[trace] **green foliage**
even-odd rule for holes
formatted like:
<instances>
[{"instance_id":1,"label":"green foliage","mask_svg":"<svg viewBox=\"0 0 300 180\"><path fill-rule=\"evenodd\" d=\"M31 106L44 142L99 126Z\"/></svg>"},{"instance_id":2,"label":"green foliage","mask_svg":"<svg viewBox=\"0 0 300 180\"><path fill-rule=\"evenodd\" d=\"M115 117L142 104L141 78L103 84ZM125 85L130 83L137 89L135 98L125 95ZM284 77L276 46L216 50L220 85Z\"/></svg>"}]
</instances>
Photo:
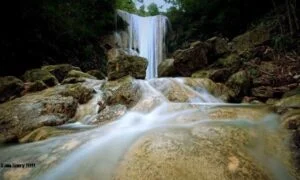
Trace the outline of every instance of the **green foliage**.
<instances>
[{"instance_id":1,"label":"green foliage","mask_svg":"<svg viewBox=\"0 0 300 180\"><path fill-rule=\"evenodd\" d=\"M150 16L154 16L159 14L159 10L156 4L154 3L150 3L152 4L149 4L148 8L147 6L148 13Z\"/></svg>"},{"instance_id":2,"label":"green foliage","mask_svg":"<svg viewBox=\"0 0 300 180\"><path fill-rule=\"evenodd\" d=\"M231 38L244 32L252 22L260 18L272 8L272 4L270 1L252 0L246 0L242 1L238 0L165 0L166 2L174 4L174 7L170 8L166 13L170 20L173 27L174 32L176 36L176 40L179 46L187 41L202 40L206 40L206 39L216 35L222 35ZM179 48L177 47L173 49Z\"/></svg>"},{"instance_id":3,"label":"green foliage","mask_svg":"<svg viewBox=\"0 0 300 180\"><path fill-rule=\"evenodd\" d=\"M290 51L288 50L293 49L297 47L292 47L297 44L295 39L293 38L289 35L282 35L278 34L280 35L273 36L271 42L272 47L276 50L283 52L286 51Z\"/></svg>"},{"instance_id":4,"label":"green foliage","mask_svg":"<svg viewBox=\"0 0 300 180\"><path fill-rule=\"evenodd\" d=\"M99 61L103 61L102 54L97 46L97 39L101 36L111 32L115 26L115 0L28 0L26 1L17 1L5 7L8 12L13 12L9 20L2 21L2 25L5 27L1 43L0 44L4 53L1 54L1 62L7 62L5 66L1 66L1 74L21 74L24 70L29 68L38 67L44 63L48 64L61 63L71 63L80 67L84 61L90 61L92 58L86 54L93 54L93 58L98 62L93 63L94 68L98 68ZM16 73L13 72L15 69Z\"/></svg>"},{"instance_id":5,"label":"green foliage","mask_svg":"<svg viewBox=\"0 0 300 180\"><path fill-rule=\"evenodd\" d=\"M116 8L119 9L132 13L137 13L138 11L133 0L116 0Z\"/></svg>"}]
</instances>

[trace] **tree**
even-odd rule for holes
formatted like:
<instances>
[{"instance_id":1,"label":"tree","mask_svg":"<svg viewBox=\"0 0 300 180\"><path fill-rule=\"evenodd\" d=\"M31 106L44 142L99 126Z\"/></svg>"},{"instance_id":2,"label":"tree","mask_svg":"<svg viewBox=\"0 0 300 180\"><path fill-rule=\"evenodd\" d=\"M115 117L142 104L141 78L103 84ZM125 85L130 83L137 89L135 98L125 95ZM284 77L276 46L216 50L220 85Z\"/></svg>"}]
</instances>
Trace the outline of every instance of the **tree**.
<instances>
[{"instance_id":1,"label":"tree","mask_svg":"<svg viewBox=\"0 0 300 180\"><path fill-rule=\"evenodd\" d=\"M130 13L137 13L137 9L133 0L117 0L116 3L116 8L119 9L126 11Z\"/></svg>"},{"instance_id":2,"label":"tree","mask_svg":"<svg viewBox=\"0 0 300 180\"><path fill-rule=\"evenodd\" d=\"M149 4L147 8L148 12L149 15L152 16L158 15L160 13L158 7L155 3L150 3L152 4Z\"/></svg>"}]
</instances>

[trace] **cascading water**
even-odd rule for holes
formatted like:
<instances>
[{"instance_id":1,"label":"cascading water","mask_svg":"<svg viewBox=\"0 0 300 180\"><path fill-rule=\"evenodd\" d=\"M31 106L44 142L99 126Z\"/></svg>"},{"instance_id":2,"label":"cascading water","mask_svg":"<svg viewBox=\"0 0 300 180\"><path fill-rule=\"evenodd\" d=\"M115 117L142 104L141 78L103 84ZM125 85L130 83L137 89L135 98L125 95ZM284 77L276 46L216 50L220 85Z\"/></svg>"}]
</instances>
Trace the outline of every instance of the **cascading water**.
<instances>
[{"instance_id":1,"label":"cascading water","mask_svg":"<svg viewBox=\"0 0 300 180\"><path fill-rule=\"evenodd\" d=\"M159 64L165 57L166 52L165 41L165 36L167 32L168 25L168 21L167 17L160 15L147 17L143 17L120 10L118 10L117 13L124 21L128 23L127 32L120 32L115 35L119 42L120 48L127 49L130 53L135 50L140 56L146 58L148 61L148 66L146 75L146 79L151 79L157 77L158 73L157 68Z\"/></svg>"}]
</instances>

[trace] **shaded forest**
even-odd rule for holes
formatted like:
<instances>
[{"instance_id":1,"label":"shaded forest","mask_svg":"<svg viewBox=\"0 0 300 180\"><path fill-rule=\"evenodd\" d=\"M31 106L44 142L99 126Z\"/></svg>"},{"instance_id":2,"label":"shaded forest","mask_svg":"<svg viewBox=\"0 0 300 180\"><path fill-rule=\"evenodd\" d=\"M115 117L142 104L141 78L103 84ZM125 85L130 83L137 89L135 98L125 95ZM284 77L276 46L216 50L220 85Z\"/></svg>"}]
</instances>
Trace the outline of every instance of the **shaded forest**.
<instances>
[{"instance_id":1,"label":"shaded forest","mask_svg":"<svg viewBox=\"0 0 300 180\"><path fill-rule=\"evenodd\" d=\"M172 3L173 7L164 12L155 4L151 4L147 7L143 6L139 8L136 7L133 0L118 0L114 1L108 0L29 0L27 1L17 1L11 2L2 6L2 29L0 46L2 51L1 56L1 75L20 75L27 69L38 67L45 64L69 63L81 67L84 71L92 69L98 69L105 65L105 56L103 50L99 45L99 38L114 31L115 27L115 9L119 8L144 16L163 14L169 17L172 27L172 33L169 33L168 42L169 51L172 52L181 47L184 47L191 42L199 39L202 40L216 35L231 38L260 23L270 23L278 28L274 30L273 45L281 49L294 49L298 47L299 31L299 9L295 0L268 0L264 1L252 0L244 0L246 1L235 0L164 0L168 3Z\"/></svg>"}]
</instances>

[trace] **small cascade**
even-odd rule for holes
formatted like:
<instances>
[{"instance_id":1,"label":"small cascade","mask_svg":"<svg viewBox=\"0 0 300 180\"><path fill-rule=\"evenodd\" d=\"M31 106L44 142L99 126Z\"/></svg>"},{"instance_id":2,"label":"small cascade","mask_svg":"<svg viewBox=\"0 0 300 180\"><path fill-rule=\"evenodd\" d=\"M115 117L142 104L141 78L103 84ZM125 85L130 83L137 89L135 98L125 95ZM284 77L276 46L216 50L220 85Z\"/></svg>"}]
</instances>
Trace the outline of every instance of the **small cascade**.
<instances>
[{"instance_id":1,"label":"small cascade","mask_svg":"<svg viewBox=\"0 0 300 180\"><path fill-rule=\"evenodd\" d=\"M116 38L118 43L121 48L128 50L128 53L133 54L132 50L133 51L137 52L139 56L146 58L148 61L148 66L146 75L146 79L151 79L157 77L158 73L157 68L159 64L165 57L166 52L165 41L165 36L167 32L168 18L165 16L160 15L147 17L143 17L120 10L116 11L120 17L128 24L127 31L125 32L116 32Z\"/></svg>"}]
</instances>

